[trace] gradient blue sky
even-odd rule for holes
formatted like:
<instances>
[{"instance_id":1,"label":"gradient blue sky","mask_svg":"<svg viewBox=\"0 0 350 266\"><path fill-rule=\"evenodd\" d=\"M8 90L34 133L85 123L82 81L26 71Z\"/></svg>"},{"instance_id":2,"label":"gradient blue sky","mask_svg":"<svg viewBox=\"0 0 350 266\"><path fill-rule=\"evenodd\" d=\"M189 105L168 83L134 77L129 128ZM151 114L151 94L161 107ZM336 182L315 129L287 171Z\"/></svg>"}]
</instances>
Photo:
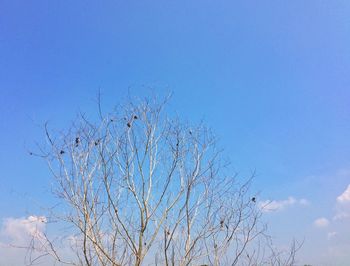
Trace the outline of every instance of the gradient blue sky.
<instances>
[{"instance_id":1,"label":"gradient blue sky","mask_svg":"<svg viewBox=\"0 0 350 266\"><path fill-rule=\"evenodd\" d=\"M198 121L203 118L215 131L237 171L244 176L256 169L255 187L260 193L261 200L274 200L284 208L265 215L270 222L272 233L284 243L294 237L306 240L301 255L305 262L329 265L350 265L350 239L350 219L334 219L341 211L350 213L350 209L335 199L347 189L350 179L350 1L322 1L107 1L32 1L0 0L0 138L1 142L0 161L0 218L23 217L34 213L40 215L39 205L53 202L49 194L50 178L43 162L28 156L25 149L44 136L39 125L48 119L55 128L67 126L79 110L92 114L97 109L94 101L97 91L101 89L105 110L124 100L128 91L137 96L147 95L149 86L161 96L173 90L171 108L190 121ZM317 226L313 222L322 216L329 221L329 225ZM330 258L335 264L325 264Z\"/></svg>"}]
</instances>

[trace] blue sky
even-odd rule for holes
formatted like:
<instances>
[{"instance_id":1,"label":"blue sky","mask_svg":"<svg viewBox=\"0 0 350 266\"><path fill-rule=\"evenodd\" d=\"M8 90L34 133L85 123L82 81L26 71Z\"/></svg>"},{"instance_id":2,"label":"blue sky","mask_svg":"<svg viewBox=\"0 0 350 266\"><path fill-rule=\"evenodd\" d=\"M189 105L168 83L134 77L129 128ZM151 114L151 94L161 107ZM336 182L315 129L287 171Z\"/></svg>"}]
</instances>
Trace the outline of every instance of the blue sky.
<instances>
[{"instance_id":1,"label":"blue sky","mask_svg":"<svg viewBox=\"0 0 350 266\"><path fill-rule=\"evenodd\" d=\"M128 92L137 96L147 95L150 87L161 96L172 90L171 108L186 120L197 121L203 119L217 134L235 169L244 176L256 169L255 189L261 192L261 200L272 200L284 207L266 215L273 233L283 241L306 238L301 256L314 264L337 258L337 265L347 265L345 260L350 261L343 251L350 247L350 241L335 239L340 235L350 237L349 220L333 218L340 213L350 211L346 203L337 200L350 183L350 74L350 1L115 1L30 1L0 0L0 134L1 144L0 161L2 168L0 175L0 218L25 217L34 213L40 216L40 206L52 202L49 191L50 179L44 163L28 156L25 149L44 138L40 126L46 119L56 128L66 127L80 110L93 115L96 109L94 101L97 91L101 90L106 111L124 100ZM319 218L326 218L329 224L315 222Z\"/></svg>"}]
</instances>

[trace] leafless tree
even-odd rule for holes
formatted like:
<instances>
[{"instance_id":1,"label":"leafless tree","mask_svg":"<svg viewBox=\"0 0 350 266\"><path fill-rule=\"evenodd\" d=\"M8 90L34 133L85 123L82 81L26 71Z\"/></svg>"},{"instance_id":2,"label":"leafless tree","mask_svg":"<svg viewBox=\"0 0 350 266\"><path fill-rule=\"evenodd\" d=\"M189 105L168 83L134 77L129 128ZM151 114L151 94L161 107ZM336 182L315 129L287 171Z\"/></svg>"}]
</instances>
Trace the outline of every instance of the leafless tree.
<instances>
[{"instance_id":1,"label":"leafless tree","mask_svg":"<svg viewBox=\"0 0 350 266\"><path fill-rule=\"evenodd\" d=\"M45 252L61 263L90 266L149 265L257 265L258 258L262 257L257 248L260 237L264 235L265 228L260 222L261 212L257 206L255 197L249 190L251 178L244 182L239 182L237 176L230 174L229 168L216 144L216 140L210 130L203 125L193 126L183 123L177 117L168 117L164 111L166 101L160 103L153 98L129 103L111 113L104 115L99 107L99 119L91 121L81 114L68 131L58 134L53 133L45 126L48 147L41 149L40 156L45 158L55 179L55 193L64 205L58 218L70 225L69 229L72 233L70 243L75 255L75 260L64 260L58 253L52 240L45 238L46 247Z\"/></svg>"}]
</instances>

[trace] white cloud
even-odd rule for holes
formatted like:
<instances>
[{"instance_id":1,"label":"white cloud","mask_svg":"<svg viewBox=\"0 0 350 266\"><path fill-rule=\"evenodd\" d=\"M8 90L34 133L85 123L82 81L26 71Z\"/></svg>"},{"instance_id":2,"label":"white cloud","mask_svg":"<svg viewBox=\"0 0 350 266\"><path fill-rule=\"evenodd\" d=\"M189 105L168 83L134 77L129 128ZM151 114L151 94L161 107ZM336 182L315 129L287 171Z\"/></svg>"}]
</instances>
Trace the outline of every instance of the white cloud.
<instances>
[{"instance_id":1,"label":"white cloud","mask_svg":"<svg viewBox=\"0 0 350 266\"><path fill-rule=\"evenodd\" d=\"M259 206L263 212L280 211L290 206L296 205L296 204L304 206L310 205L310 203L308 200L304 199L299 199L299 200L293 197L289 197L285 200L268 200L259 202Z\"/></svg>"},{"instance_id":2,"label":"white cloud","mask_svg":"<svg viewBox=\"0 0 350 266\"><path fill-rule=\"evenodd\" d=\"M16 245L20 245L28 242L28 239L32 237L42 237L45 230L47 219L43 216L29 216L26 218L8 218L4 219L1 230L1 235L7 239L7 241Z\"/></svg>"},{"instance_id":3,"label":"white cloud","mask_svg":"<svg viewBox=\"0 0 350 266\"><path fill-rule=\"evenodd\" d=\"M315 176L311 179L307 181L307 186L311 189L319 185L323 187L329 186L329 182L333 182L346 184L340 192L333 196L333 204L332 209L316 208L309 212L315 212L317 220L312 221L312 225L316 230L308 231L307 233L305 244L298 256L305 256L305 262L307 262L311 265L335 265L348 266L350 259L350 229L349 225L350 219L350 186L349 182L350 174L350 168L340 171L328 176ZM325 194L320 203L325 203L329 195ZM325 213L332 213L331 217L325 216ZM324 206L328 206L330 200L329 198L328 204L324 204ZM328 192L331 196L331 191Z\"/></svg>"},{"instance_id":4,"label":"white cloud","mask_svg":"<svg viewBox=\"0 0 350 266\"><path fill-rule=\"evenodd\" d=\"M350 218L350 185L348 185L348 186L342 194L337 197L337 203L335 207L336 208L336 212L333 218L334 221L343 220Z\"/></svg>"},{"instance_id":5,"label":"white cloud","mask_svg":"<svg viewBox=\"0 0 350 266\"><path fill-rule=\"evenodd\" d=\"M13 218L11 217L3 219L0 228L0 256L2 264L0 265L26 265L30 263L30 260L41 255L41 253L37 253L37 251L27 249L30 247L41 248L40 244L43 244L44 238L44 233L46 229L47 218L43 216L39 216L31 215L31 216L19 218ZM43 257L42 259L43 265L53 265L52 261ZM33 241L34 237L39 242Z\"/></svg>"},{"instance_id":6,"label":"white cloud","mask_svg":"<svg viewBox=\"0 0 350 266\"><path fill-rule=\"evenodd\" d=\"M323 228L328 226L329 224L329 220L327 218L321 217L323 218L319 218L314 221L314 225L319 228Z\"/></svg>"},{"instance_id":7,"label":"white cloud","mask_svg":"<svg viewBox=\"0 0 350 266\"><path fill-rule=\"evenodd\" d=\"M340 195L337 197L337 201L340 203L349 203L350 201L350 184L349 184L345 191Z\"/></svg>"}]
</instances>

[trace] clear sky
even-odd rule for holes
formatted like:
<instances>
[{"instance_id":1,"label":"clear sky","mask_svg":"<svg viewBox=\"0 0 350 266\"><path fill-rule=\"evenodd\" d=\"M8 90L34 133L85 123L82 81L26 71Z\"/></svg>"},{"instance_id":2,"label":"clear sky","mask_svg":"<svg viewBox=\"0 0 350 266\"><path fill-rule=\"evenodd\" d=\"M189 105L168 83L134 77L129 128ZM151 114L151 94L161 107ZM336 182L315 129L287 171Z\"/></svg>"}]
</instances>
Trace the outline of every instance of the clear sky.
<instances>
[{"instance_id":1,"label":"clear sky","mask_svg":"<svg viewBox=\"0 0 350 266\"><path fill-rule=\"evenodd\" d=\"M350 4L348 0L311 1L187 1L32 1L0 0L0 166L0 215L3 236L7 233L5 224L10 218L17 219L43 214L38 206L53 202L49 192L50 178L43 162L27 155L26 148L43 139L41 126L46 119L57 128L67 126L78 111L93 113L97 109L94 101L97 90L101 90L106 111L124 100L128 91L137 96L147 95L150 86L159 95L174 91L171 106L180 116L191 121L205 120L215 131L237 171L244 176L256 169L255 189L260 191L260 201L273 200L277 209L264 217L270 221L271 233L282 243L288 243L293 237L306 240L300 255L304 262L319 265L350 265L350 189L346 191L350 178Z\"/></svg>"}]
</instances>

